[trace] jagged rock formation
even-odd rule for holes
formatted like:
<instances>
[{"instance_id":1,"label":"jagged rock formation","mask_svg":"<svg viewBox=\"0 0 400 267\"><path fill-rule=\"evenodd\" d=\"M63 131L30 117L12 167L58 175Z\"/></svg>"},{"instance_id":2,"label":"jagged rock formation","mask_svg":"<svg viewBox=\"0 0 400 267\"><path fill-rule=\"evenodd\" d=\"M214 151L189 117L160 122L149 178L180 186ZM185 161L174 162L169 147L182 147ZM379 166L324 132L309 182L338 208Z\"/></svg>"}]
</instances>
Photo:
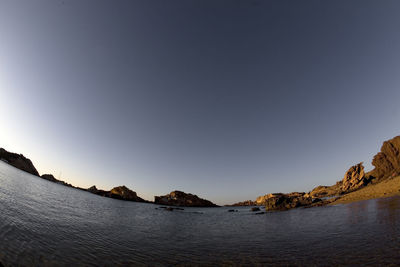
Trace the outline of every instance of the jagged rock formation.
<instances>
[{"instance_id":1,"label":"jagged rock formation","mask_svg":"<svg viewBox=\"0 0 400 267\"><path fill-rule=\"evenodd\" d=\"M265 196L264 195L265 205L265 209L268 211L285 210L304 206L308 206L312 204L313 203L313 199L307 194L303 192L302 193L296 192L292 192L294 193L285 194L279 193L269 194Z\"/></svg>"},{"instance_id":2,"label":"jagged rock formation","mask_svg":"<svg viewBox=\"0 0 400 267\"><path fill-rule=\"evenodd\" d=\"M251 200L246 200L246 201L236 203L229 205L226 206L255 206L256 204L256 202Z\"/></svg>"},{"instance_id":3,"label":"jagged rock formation","mask_svg":"<svg viewBox=\"0 0 400 267\"><path fill-rule=\"evenodd\" d=\"M181 191L174 191L164 196L155 196L155 198L154 203L164 205L177 206L198 207L216 207L218 206L210 201L200 198L196 195L190 194L185 193Z\"/></svg>"},{"instance_id":4,"label":"jagged rock formation","mask_svg":"<svg viewBox=\"0 0 400 267\"><path fill-rule=\"evenodd\" d=\"M101 190L97 189L95 185L85 190L91 193L106 197L124 200L130 201L143 202L148 202L143 199L139 197L136 193L125 186L121 186L115 187L109 191Z\"/></svg>"},{"instance_id":5,"label":"jagged rock formation","mask_svg":"<svg viewBox=\"0 0 400 267\"><path fill-rule=\"evenodd\" d=\"M339 183L341 192L348 192L356 190L368 184L369 180L365 175L363 163L359 163L359 164L353 166L346 172L344 177L342 181Z\"/></svg>"},{"instance_id":6,"label":"jagged rock formation","mask_svg":"<svg viewBox=\"0 0 400 267\"><path fill-rule=\"evenodd\" d=\"M38 172L31 161L31 160L25 157L21 154L18 154L9 152L2 148L0 148L0 159L5 162L19 169L27 172L36 176L40 176Z\"/></svg>"},{"instance_id":7,"label":"jagged rock formation","mask_svg":"<svg viewBox=\"0 0 400 267\"><path fill-rule=\"evenodd\" d=\"M372 176L379 179L397 176L400 174L400 135L389 140L384 142L381 148L381 151L375 155L373 159L372 164L375 168L371 173Z\"/></svg>"}]
</instances>

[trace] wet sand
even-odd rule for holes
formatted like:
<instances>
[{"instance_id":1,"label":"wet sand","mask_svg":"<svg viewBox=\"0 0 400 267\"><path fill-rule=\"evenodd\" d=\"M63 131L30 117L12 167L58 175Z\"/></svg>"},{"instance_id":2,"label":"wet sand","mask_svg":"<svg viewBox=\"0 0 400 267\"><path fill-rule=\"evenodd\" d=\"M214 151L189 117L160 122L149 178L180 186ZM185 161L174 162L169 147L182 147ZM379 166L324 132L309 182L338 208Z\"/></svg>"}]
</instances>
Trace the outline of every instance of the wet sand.
<instances>
[{"instance_id":1,"label":"wet sand","mask_svg":"<svg viewBox=\"0 0 400 267\"><path fill-rule=\"evenodd\" d=\"M354 192L352 192L342 196L328 205L344 204L359 201L378 198L389 197L400 195L400 176L396 176L398 177L391 178L376 184L372 184Z\"/></svg>"}]
</instances>

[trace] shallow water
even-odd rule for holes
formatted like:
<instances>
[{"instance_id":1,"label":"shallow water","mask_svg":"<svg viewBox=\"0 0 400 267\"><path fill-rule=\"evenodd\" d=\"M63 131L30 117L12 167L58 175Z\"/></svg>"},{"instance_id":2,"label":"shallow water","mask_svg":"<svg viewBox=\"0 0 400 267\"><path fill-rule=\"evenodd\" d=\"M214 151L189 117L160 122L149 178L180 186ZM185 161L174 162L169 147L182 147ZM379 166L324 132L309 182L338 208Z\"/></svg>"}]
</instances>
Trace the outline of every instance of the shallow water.
<instances>
[{"instance_id":1,"label":"shallow water","mask_svg":"<svg viewBox=\"0 0 400 267\"><path fill-rule=\"evenodd\" d=\"M0 261L6 266L24 265L47 266L99 266L128 265L143 266L186 265L264 265L268 264L281 265L400 265L400 197L366 201L329 207L319 207L256 215L250 212L248 207L238 208L239 212L227 212L228 208L187 208L183 211L170 212L160 209L154 209L159 205L130 202L106 198L53 183L31 175L0 162Z\"/></svg>"}]
</instances>

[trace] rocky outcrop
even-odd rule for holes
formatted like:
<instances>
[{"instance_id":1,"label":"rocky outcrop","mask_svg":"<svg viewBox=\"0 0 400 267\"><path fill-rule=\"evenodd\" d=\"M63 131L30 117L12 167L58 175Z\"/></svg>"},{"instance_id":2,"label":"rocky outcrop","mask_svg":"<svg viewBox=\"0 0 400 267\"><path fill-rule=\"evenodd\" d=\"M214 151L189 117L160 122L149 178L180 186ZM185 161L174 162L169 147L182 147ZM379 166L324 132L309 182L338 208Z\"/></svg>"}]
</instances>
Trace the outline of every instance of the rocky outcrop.
<instances>
[{"instance_id":1,"label":"rocky outcrop","mask_svg":"<svg viewBox=\"0 0 400 267\"><path fill-rule=\"evenodd\" d=\"M342 181L337 184L340 186L340 193L345 193L353 191L358 189L368 184L369 180L365 175L363 163L360 163L353 166L346 172L344 177Z\"/></svg>"},{"instance_id":2,"label":"rocky outcrop","mask_svg":"<svg viewBox=\"0 0 400 267\"><path fill-rule=\"evenodd\" d=\"M247 200L245 201L236 203L229 205L225 205L228 206L255 206L256 204L256 202L251 200Z\"/></svg>"},{"instance_id":3,"label":"rocky outcrop","mask_svg":"<svg viewBox=\"0 0 400 267\"><path fill-rule=\"evenodd\" d=\"M95 185L93 185L93 186L87 189L87 191L94 194L98 194L99 191Z\"/></svg>"},{"instance_id":4,"label":"rocky outcrop","mask_svg":"<svg viewBox=\"0 0 400 267\"><path fill-rule=\"evenodd\" d=\"M101 190L97 189L95 185L85 190L91 193L106 197L123 200L139 202L148 202L143 199L139 197L136 193L125 186L121 186L115 187L109 191Z\"/></svg>"},{"instance_id":5,"label":"rocky outcrop","mask_svg":"<svg viewBox=\"0 0 400 267\"><path fill-rule=\"evenodd\" d=\"M117 186L119 187L114 187L110 192L112 198L117 198L125 200L134 201L138 201L142 202L144 201L142 198L138 197L136 193L125 186Z\"/></svg>"},{"instance_id":6,"label":"rocky outcrop","mask_svg":"<svg viewBox=\"0 0 400 267\"><path fill-rule=\"evenodd\" d=\"M400 175L400 135L389 140L384 142L381 148L381 151L375 155L373 159L372 164L375 168L370 174L375 178L380 179L392 177Z\"/></svg>"},{"instance_id":7,"label":"rocky outcrop","mask_svg":"<svg viewBox=\"0 0 400 267\"><path fill-rule=\"evenodd\" d=\"M60 181L58 180L51 174L44 174L40 176L42 177L41 178L45 179L52 182L56 182Z\"/></svg>"},{"instance_id":8,"label":"rocky outcrop","mask_svg":"<svg viewBox=\"0 0 400 267\"><path fill-rule=\"evenodd\" d=\"M40 176L42 178L51 182L53 182L63 185L70 187L71 187L75 188L80 189L80 188L75 187L72 185L63 181L57 179L51 174L44 174Z\"/></svg>"},{"instance_id":9,"label":"rocky outcrop","mask_svg":"<svg viewBox=\"0 0 400 267\"><path fill-rule=\"evenodd\" d=\"M334 184L336 185L328 186L319 186L315 187L312 191L309 192L309 195L313 198L321 198L335 196L339 194L340 194L340 185L338 184Z\"/></svg>"},{"instance_id":10,"label":"rocky outcrop","mask_svg":"<svg viewBox=\"0 0 400 267\"><path fill-rule=\"evenodd\" d=\"M18 154L9 152L2 148L0 148L0 160L1 160L19 169L34 175L39 176L38 172L31 161L31 160L25 157L21 154Z\"/></svg>"},{"instance_id":11,"label":"rocky outcrop","mask_svg":"<svg viewBox=\"0 0 400 267\"><path fill-rule=\"evenodd\" d=\"M299 207L312 205L313 201L313 200L308 194L296 192L292 192L294 193L285 194L279 193L269 194L265 196L264 197L265 205L265 209L268 211L286 210Z\"/></svg>"},{"instance_id":12,"label":"rocky outcrop","mask_svg":"<svg viewBox=\"0 0 400 267\"><path fill-rule=\"evenodd\" d=\"M196 195L185 193L181 191L174 191L164 196L155 196L155 198L154 203L164 205L177 206L198 207L216 207L218 206L210 201L200 198Z\"/></svg>"}]
</instances>

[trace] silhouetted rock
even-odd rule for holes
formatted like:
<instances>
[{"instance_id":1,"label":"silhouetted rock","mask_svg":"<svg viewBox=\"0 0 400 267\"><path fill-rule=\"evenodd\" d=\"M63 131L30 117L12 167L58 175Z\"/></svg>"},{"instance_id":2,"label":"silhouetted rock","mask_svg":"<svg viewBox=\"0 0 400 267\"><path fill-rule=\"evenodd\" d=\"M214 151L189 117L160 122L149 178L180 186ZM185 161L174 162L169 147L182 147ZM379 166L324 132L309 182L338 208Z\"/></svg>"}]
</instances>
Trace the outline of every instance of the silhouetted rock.
<instances>
[{"instance_id":1,"label":"silhouetted rock","mask_svg":"<svg viewBox=\"0 0 400 267\"><path fill-rule=\"evenodd\" d=\"M384 142L381 148L381 151L375 155L373 159L372 164L375 168L371 173L372 176L379 179L397 176L400 174L400 135L389 140Z\"/></svg>"},{"instance_id":2,"label":"silhouetted rock","mask_svg":"<svg viewBox=\"0 0 400 267\"><path fill-rule=\"evenodd\" d=\"M40 177L51 182L53 182L63 185L70 187L76 188L70 184L63 181L57 179L51 174L44 174L41 176ZM77 189L81 189L79 188L77 188Z\"/></svg>"},{"instance_id":3,"label":"silhouetted rock","mask_svg":"<svg viewBox=\"0 0 400 267\"><path fill-rule=\"evenodd\" d=\"M238 212L238 210L233 209L229 209L228 212Z\"/></svg>"},{"instance_id":4,"label":"silhouetted rock","mask_svg":"<svg viewBox=\"0 0 400 267\"><path fill-rule=\"evenodd\" d=\"M45 179L52 182L56 182L60 181L58 180L51 174L44 174L40 176L42 177L41 178Z\"/></svg>"},{"instance_id":5,"label":"silhouetted rock","mask_svg":"<svg viewBox=\"0 0 400 267\"><path fill-rule=\"evenodd\" d=\"M279 193L269 194L265 196L265 207L267 211L270 211L285 210L299 207L311 205L312 203L312 199L308 194L296 192L292 192L294 193L285 194Z\"/></svg>"},{"instance_id":6,"label":"silhouetted rock","mask_svg":"<svg viewBox=\"0 0 400 267\"><path fill-rule=\"evenodd\" d=\"M95 194L97 194L99 190L98 191L97 187L94 185L86 190L89 192Z\"/></svg>"},{"instance_id":7,"label":"silhouetted rock","mask_svg":"<svg viewBox=\"0 0 400 267\"><path fill-rule=\"evenodd\" d=\"M2 148L0 148L0 160L1 160L19 169L27 172L36 176L40 176L30 159L26 158L21 154L18 154L9 152Z\"/></svg>"},{"instance_id":8,"label":"silhouetted rock","mask_svg":"<svg viewBox=\"0 0 400 267\"><path fill-rule=\"evenodd\" d=\"M228 206L255 206L256 204L256 202L251 200L247 200L245 201L236 203L229 205L225 205Z\"/></svg>"},{"instance_id":9,"label":"silhouetted rock","mask_svg":"<svg viewBox=\"0 0 400 267\"><path fill-rule=\"evenodd\" d=\"M197 195L189 194L185 193L181 191L174 191L169 194L164 196L155 196L155 203L163 205L178 206L199 207L217 207L217 205L216 205L210 201L203 199L199 198Z\"/></svg>"},{"instance_id":10,"label":"silhouetted rock","mask_svg":"<svg viewBox=\"0 0 400 267\"><path fill-rule=\"evenodd\" d=\"M260 211L260 208L258 207L252 207L251 210L252 212L256 211Z\"/></svg>"}]
</instances>

